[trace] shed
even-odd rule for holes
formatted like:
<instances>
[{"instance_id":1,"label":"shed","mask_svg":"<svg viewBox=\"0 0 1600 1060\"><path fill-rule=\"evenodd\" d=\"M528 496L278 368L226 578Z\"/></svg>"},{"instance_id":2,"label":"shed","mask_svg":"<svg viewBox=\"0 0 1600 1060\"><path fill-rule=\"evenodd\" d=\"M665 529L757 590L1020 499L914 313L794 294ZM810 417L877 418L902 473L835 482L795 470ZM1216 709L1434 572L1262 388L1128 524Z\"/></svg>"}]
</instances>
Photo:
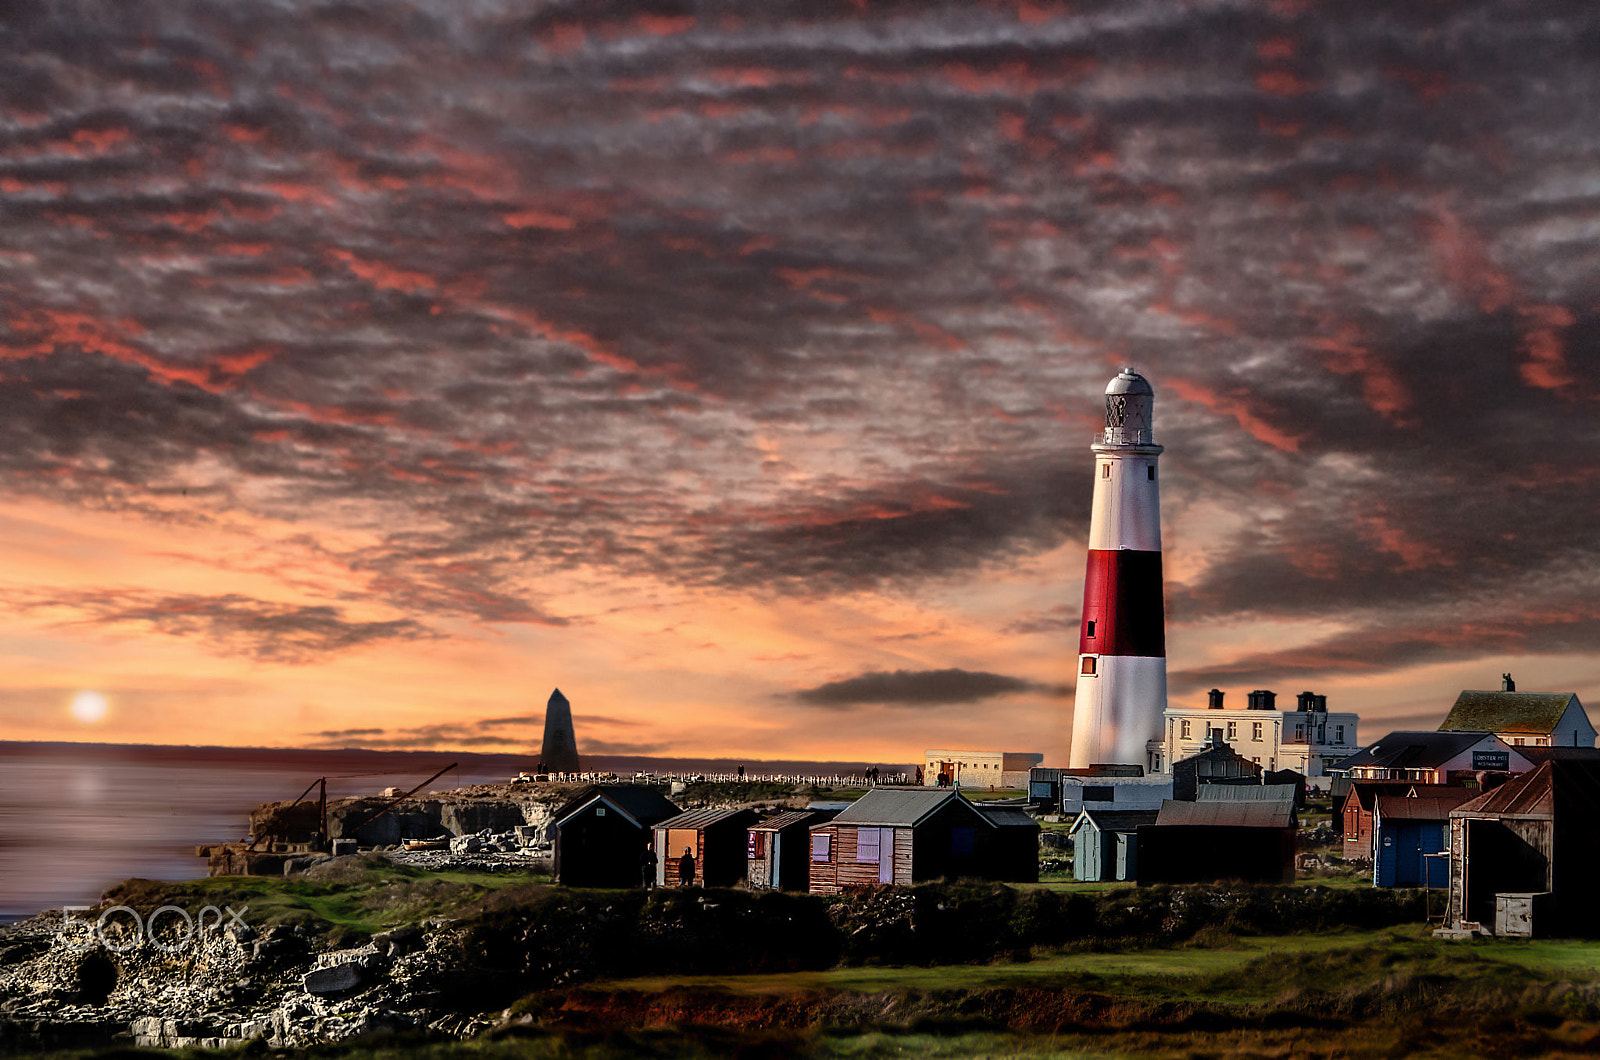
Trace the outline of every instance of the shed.
<instances>
[{"instance_id":1,"label":"shed","mask_svg":"<svg viewBox=\"0 0 1600 1060\"><path fill-rule=\"evenodd\" d=\"M1424 785L1403 781L1351 781L1347 792L1339 808L1338 817L1342 821L1343 841L1343 857L1347 859L1371 858L1373 853L1372 836L1373 814L1378 796L1388 794L1404 794L1412 791L1443 790L1444 786Z\"/></svg>"},{"instance_id":2,"label":"shed","mask_svg":"<svg viewBox=\"0 0 1600 1060\"><path fill-rule=\"evenodd\" d=\"M1081 812L1071 829L1074 846L1074 878L1080 881L1090 882L1135 880L1137 876L1137 832L1140 826L1156 823L1159 810L1116 811L1086 810Z\"/></svg>"},{"instance_id":3,"label":"shed","mask_svg":"<svg viewBox=\"0 0 1600 1060\"><path fill-rule=\"evenodd\" d=\"M679 814L679 808L653 788L630 785L590 787L580 792L554 813L553 822L555 834L555 875L558 882L570 886L603 887L633 887L641 883L640 857L651 838L651 828L658 822Z\"/></svg>"},{"instance_id":4,"label":"shed","mask_svg":"<svg viewBox=\"0 0 1600 1060\"><path fill-rule=\"evenodd\" d=\"M1462 788L1430 789L1429 794L1381 794L1376 797L1373 815L1373 884L1378 887L1425 887L1443 889L1449 885L1448 859L1428 856L1448 851L1449 815L1451 810L1477 797L1479 792Z\"/></svg>"},{"instance_id":5,"label":"shed","mask_svg":"<svg viewBox=\"0 0 1600 1060\"><path fill-rule=\"evenodd\" d=\"M1221 801L1226 802L1288 802L1292 808L1296 806L1300 788L1294 784L1202 784L1197 793L1197 802Z\"/></svg>"},{"instance_id":6,"label":"shed","mask_svg":"<svg viewBox=\"0 0 1600 1060\"><path fill-rule=\"evenodd\" d=\"M967 877L1019 881L1037 880L1038 824L1022 810L1013 808L983 810L953 789L874 789L869 791L832 821L811 825L810 892L833 895L847 888L888 884L904 885L941 877Z\"/></svg>"},{"instance_id":7,"label":"shed","mask_svg":"<svg viewBox=\"0 0 1600 1060\"><path fill-rule=\"evenodd\" d=\"M759 821L759 815L748 809L698 809L685 812L657 823L654 828L655 848L658 854L657 881L658 886L682 886L687 883L680 874L680 862L685 851L691 852L695 860L695 884L713 887L731 886L746 878L747 830Z\"/></svg>"},{"instance_id":8,"label":"shed","mask_svg":"<svg viewBox=\"0 0 1600 1060\"><path fill-rule=\"evenodd\" d=\"M747 842L747 881L752 887L804 891L809 889L810 879L809 845L810 825L831 820L840 811L807 809L781 813L749 827Z\"/></svg>"},{"instance_id":9,"label":"shed","mask_svg":"<svg viewBox=\"0 0 1600 1060\"><path fill-rule=\"evenodd\" d=\"M1457 928L1492 931L1516 910L1510 908L1527 896L1549 894L1546 899L1528 901L1534 920L1527 930L1542 935L1600 936L1600 909L1593 900L1593 884L1600 872L1600 759L1554 759L1450 811L1450 891L1448 921Z\"/></svg>"},{"instance_id":10,"label":"shed","mask_svg":"<svg viewBox=\"0 0 1600 1060\"><path fill-rule=\"evenodd\" d=\"M1172 762L1172 798L1191 801L1196 797L1199 786L1219 780L1259 779L1262 767L1234 750L1219 734L1213 736L1209 745L1204 750Z\"/></svg>"},{"instance_id":11,"label":"shed","mask_svg":"<svg viewBox=\"0 0 1600 1060\"><path fill-rule=\"evenodd\" d=\"M1099 773L1090 775L1068 774L1061 777L1061 812L1064 819L1074 819L1083 809L1123 810L1140 809L1158 809L1164 801L1173 798L1174 778L1170 775L1144 775L1124 776Z\"/></svg>"},{"instance_id":12,"label":"shed","mask_svg":"<svg viewBox=\"0 0 1600 1060\"><path fill-rule=\"evenodd\" d=\"M1224 801L1188 802L1169 800L1162 806L1155 823L1138 828L1137 882L1141 885L1153 883L1184 883L1236 879L1251 882L1291 883L1294 877L1294 810L1292 801Z\"/></svg>"}]
</instances>

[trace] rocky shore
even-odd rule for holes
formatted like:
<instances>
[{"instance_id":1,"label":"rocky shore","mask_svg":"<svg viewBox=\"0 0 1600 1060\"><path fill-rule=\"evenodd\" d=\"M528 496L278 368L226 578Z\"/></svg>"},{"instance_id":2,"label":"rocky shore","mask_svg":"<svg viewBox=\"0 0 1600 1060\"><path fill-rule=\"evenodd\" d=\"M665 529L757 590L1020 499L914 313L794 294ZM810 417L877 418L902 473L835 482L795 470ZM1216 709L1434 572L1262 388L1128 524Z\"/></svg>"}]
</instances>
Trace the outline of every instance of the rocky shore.
<instances>
[{"instance_id":1,"label":"rocky shore","mask_svg":"<svg viewBox=\"0 0 1600 1060\"><path fill-rule=\"evenodd\" d=\"M451 919L436 918L379 932L359 946L329 948L328 936L302 925L279 924L262 929L216 917L190 932L177 913L166 914L152 934L135 939L128 914L112 914L95 937L95 917L52 910L0 930L0 1051L15 1052L110 1045L223 1047L263 1038L271 1047L296 1047L340 1040L377 1030L428 1030L451 1037L467 1036L490 1024L489 1018L442 1008L440 984L448 980L460 945ZM496 868L519 855L485 855L505 860L478 867L471 858L459 861L465 867ZM352 857L318 865L334 876Z\"/></svg>"}]
</instances>

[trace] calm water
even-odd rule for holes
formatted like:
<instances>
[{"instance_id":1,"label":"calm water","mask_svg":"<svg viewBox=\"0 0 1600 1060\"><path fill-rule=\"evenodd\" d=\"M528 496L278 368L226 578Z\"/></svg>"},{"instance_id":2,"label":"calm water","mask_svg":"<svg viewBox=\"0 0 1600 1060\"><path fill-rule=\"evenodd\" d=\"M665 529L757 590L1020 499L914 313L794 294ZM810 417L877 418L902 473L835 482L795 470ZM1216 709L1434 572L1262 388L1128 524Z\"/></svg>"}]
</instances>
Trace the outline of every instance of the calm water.
<instances>
[{"instance_id":1,"label":"calm water","mask_svg":"<svg viewBox=\"0 0 1600 1060\"><path fill-rule=\"evenodd\" d=\"M240 840L248 831L248 812L262 802L294 799L316 778L327 775L329 797L375 793L391 785L407 790L452 761L459 766L429 787L435 791L473 784L504 782L535 763L529 756L467 754L456 752L297 751L253 749L159 748L0 742L0 923L49 909L94 903L108 885L133 877L178 881L206 875L207 863L193 854L195 845ZM593 756L585 764L629 776L634 769L733 771L733 761ZM751 762L751 773L861 773L867 763Z\"/></svg>"},{"instance_id":2,"label":"calm water","mask_svg":"<svg viewBox=\"0 0 1600 1060\"><path fill-rule=\"evenodd\" d=\"M329 777L329 796L376 792L391 784L408 789L453 760L462 766L431 786L436 790L509 779L516 767L497 756L434 755L425 764L408 755L340 757L290 752L268 752L208 761L203 754L142 753L129 749L8 746L0 751L0 921L17 919L43 909L93 903L108 885L130 877L177 880L206 875L206 861L193 855L195 845L241 839L248 831L248 811L261 802L295 798L316 776L392 769L390 776Z\"/></svg>"}]
</instances>

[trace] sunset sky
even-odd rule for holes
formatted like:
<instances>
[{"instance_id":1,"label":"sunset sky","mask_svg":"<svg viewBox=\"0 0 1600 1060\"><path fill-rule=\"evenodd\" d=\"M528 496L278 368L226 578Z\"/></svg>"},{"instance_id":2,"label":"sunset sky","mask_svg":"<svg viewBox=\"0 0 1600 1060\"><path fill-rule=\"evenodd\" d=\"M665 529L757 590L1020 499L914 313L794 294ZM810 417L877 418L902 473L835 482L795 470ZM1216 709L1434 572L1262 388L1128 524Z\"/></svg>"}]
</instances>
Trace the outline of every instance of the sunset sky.
<instances>
[{"instance_id":1,"label":"sunset sky","mask_svg":"<svg viewBox=\"0 0 1600 1060\"><path fill-rule=\"evenodd\" d=\"M1098 396L1121 364L1137 365L1158 394L1172 700L1203 704L1205 689L1326 692L1330 709L1361 712L1363 737L1436 724L1462 687L1518 686L1600 696L1600 5L1577 2L1214 1L609 4L603 1L0 3L0 739L511 751L536 746L545 698L562 688L585 753L916 761L927 746L1005 747L1066 758Z\"/></svg>"}]
</instances>

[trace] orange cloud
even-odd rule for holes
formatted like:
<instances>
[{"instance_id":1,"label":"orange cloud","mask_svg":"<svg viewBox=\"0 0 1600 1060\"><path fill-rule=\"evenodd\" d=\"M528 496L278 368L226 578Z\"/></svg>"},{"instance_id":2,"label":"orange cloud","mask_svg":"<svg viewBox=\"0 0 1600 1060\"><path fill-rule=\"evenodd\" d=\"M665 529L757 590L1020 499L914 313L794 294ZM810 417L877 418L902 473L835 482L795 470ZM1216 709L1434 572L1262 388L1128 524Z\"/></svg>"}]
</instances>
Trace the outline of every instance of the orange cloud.
<instances>
[{"instance_id":1,"label":"orange cloud","mask_svg":"<svg viewBox=\"0 0 1600 1060\"><path fill-rule=\"evenodd\" d=\"M1242 390L1236 393L1225 394L1188 380L1172 377L1164 384L1182 399L1199 404L1215 412L1231 416L1251 436L1285 452L1298 452L1301 439L1268 423L1244 404L1250 399L1249 393Z\"/></svg>"}]
</instances>

